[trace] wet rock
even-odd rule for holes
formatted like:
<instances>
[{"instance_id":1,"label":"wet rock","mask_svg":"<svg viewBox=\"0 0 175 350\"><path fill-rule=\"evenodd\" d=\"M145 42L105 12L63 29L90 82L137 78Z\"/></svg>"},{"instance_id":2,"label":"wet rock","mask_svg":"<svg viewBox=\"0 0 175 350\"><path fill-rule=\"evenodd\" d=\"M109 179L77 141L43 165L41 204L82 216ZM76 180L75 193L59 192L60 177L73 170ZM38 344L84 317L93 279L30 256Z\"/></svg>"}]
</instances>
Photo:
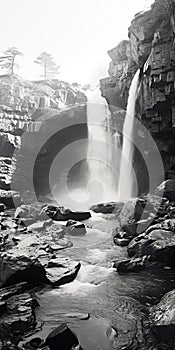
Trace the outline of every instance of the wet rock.
<instances>
[{"instance_id":1,"label":"wet rock","mask_svg":"<svg viewBox=\"0 0 175 350\"><path fill-rule=\"evenodd\" d=\"M67 229L68 234L75 236L79 235L83 235L86 234L86 228L84 224L80 222L77 222L72 220L68 220L67 225L66 223Z\"/></svg>"},{"instance_id":2,"label":"wet rock","mask_svg":"<svg viewBox=\"0 0 175 350\"><path fill-rule=\"evenodd\" d=\"M112 213L118 215L119 215L120 212L124 204L123 202L110 202L106 203L102 203L94 205L90 207L90 210L94 211L96 213L110 214Z\"/></svg>"},{"instance_id":3,"label":"wet rock","mask_svg":"<svg viewBox=\"0 0 175 350\"><path fill-rule=\"evenodd\" d=\"M45 344L49 346L50 350L57 350L59 349L70 350L74 347L78 346L79 344L78 338L76 336L67 325L66 323L60 325L51 332L46 339Z\"/></svg>"},{"instance_id":4,"label":"wet rock","mask_svg":"<svg viewBox=\"0 0 175 350\"><path fill-rule=\"evenodd\" d=\"M72 319L84 320L88 320L90 318L90 314L88 313L83 313L73 312L75 313L70 313L64 314L64 316L70 318L70 319L74 318Z\"/></svg>"},{"instance_id":5,"label":"wet rock","mask_svg":"<svg viewBox=\"0 0 175 350\"><path fill-rule=\"evenodd\" d=\"M135 198L126 202L122 208L122 209L119 216L121 227L125 226L128 222L132 220L136 221L140 220L141 217L143 212L146 205L146 201L143 199Z\"/></svg>"},{"instance_id":6,"label":"wet rock","mask_svg":"<svg viewBox=\"0 0 175 350\"><path fill-rule=\"evenodd\" d=\"M175 181L174 179L170 179L168 180L167 180L163 182L156 188L155 192L157 195L166 197L169 201L175 201Z\"/></svg>"},{"instance_id":7,"label":"wet rock","mask_svg":"<svg viewBox=\"0 0 175 350\"><path fill-rule=\"evenodd\" d=\"M175 252L175 235L172 231L160 230L155 230L153 231L152 231L148 234L143 234L132 240L128 246L128 253L130 257L134 256L138 257L142 257L146 255L150 257L151 261L157 261L165 265L171 266L175 266L174 256Z\"/></svg>"},{"instance_id":8,"label":"wet rock","mask_svg":"<svg viewBox=\"0 0 175 350\"><path fill-rule=\"evenodd\" d=\"M119 246L124 247L128 245L130 241L130 239L126 238L124 238L114 237L114 243Z\"/></svg>"},{"instance_id":9,"label":"wet rock","mask_svg":"<svg viewBox=\"0 0 175 350\"><path fill-rule=\"evenodd\" d=\"M9 217L4 217L1 222L1 228L2 230L13 229L17 229L18 226L14 220Z\"/></svg>"},{"instance_id":10,"label":"wet rock","mask_svg":"<svg viewBox=\"0 0 175 350\"><path fill-rule=\"evenodd\" d=\"M27 290L28 285L27 284L26 282L22 282L22 283L15 284L15 285L4 288L1 288L0 291L0 300L2 301L6 300L10 297L15 295L20 294Z\"/></svg>"},{"instance_id":11,"label":"wet rock","mask_svg":"<svg viewBox=\"0 0 175 350\"><path fill-rule=\"evenodd\" d=\"M35 308L39 305L35 298L34 298L28 293L24 293L22 294L16 295L9 298L6 302L6 311L4 315L1 315L1 319L0 322L5 323L5 324L10 326L11 331L13 335L17 336L25 334L28 331L35 328L36 324L35 311L34 313Z\"/></svg>"},{"instance_id":12,"label":"wet rock","mask_svg":"<svg viewBox=\"0 0 175 350\"><path fill-rule=\"evenodd\" d=\"M5 208L5 205L2 203L0 203L0 212L4 212Z\"/></svg>"},{"instance_id":13,"label":"wet rock","mask_svg":"<svg viewBox=\"0 0 175 350\"><path fill-rule=\"evenodd\" d=\"M14 208L16 205L16 207L20 205L21 203L20 193L16 191L6 190L0 190L0 203L2 203L8 208Z\"/></svg>"},{"instance_id":14,"label":"wet rock","mask_svg":"<svg viewBox=\"0 0 175 350\"><path fill-rule=\"evenodd\" d=\"M141 270L147 266L151 267L150 263L149 256L144 256L140 258L134 258L126 260L120 262L116 262L114 263L114 267L117 269L118 273L135 272L137 272Z\"/></svg>"},{"instance_id":15,"label":"wet rock","mask_svg":"<svg viewBox=\"0 0 175 350\"><path fill-rule=\"evenodd\" d=\"M81 264L77 262L74 262L68 259L62 258L58 258L56 259L50 260L46 268L45 269L46 273L46 277L49 283L56 286L63 285L63 284L72 282L76 276L81 266Z\"/></svg>"},{"instance_id":16,"label":"wet rock","mask_svg":"<svg viewBox=\"0 0 175 350\"><path fill-rule=\"evenodd\" d=\"M41 209L40 205L37 203L33 203L32 205L30 204L24 204L20 206L17 208L16 209L14 217L16 218L29 219L35 220L35 221L39 219L39 216ZM48 217L47 218L48 220Z\"/></svg>"},{"instance_id":17,"label":"wet rock","mask_svg":"<svg viewBox=\"0 0 175 350\"><path fill-rule=\"evenodd\" d=\"M20 138L19 136L16 136L10 133L0 132L0 152L1 156L6 157L12 157L15 150L20 148L21 143Z\"/></svg>"},{"instance_id":18,"label":"wet rock","mask_svg":"<svg viewBox=\"0 0 175 350\"><path fill-rule=\"evenodd\" d=\"M35 338L32 338L29 342L25 343L25 349L31 350L41 348L43 349L44 342L41 338L37 337L33 337Z\"/></svg>"},{"instance_id":19,"label":"wet rock","mask_svg":"<svg viewBox=\"0 0 175 350\"><path fill-rule=\"evenodd\" d=\"M44 230L46 227L51 225L52 221L51 218L50 220L44 221L38 221L28 226L28 231L36 231L38 232Z\"/></svg>"},{"instance_id":20,"label":"wet rock","mask_svg":"<svg viewBox=\"0 0 175 350\"><path fill-rule=\"evenodd\" d=\"M137 256L141 255L140 254L141 245L144 239L147 240L146 235L147 234L142 234L137 237L133 238L128 245L127 249L129 257Z\"/></svg>"},{"instance_id":21,"label":"wet rock","mask_svg":"<svg viewBox=\"0 0 175 350\"><path fill-rule=\"evenodd\" d=\"M5 250L7 243L9 235L9 232L7 231L1 231L0 234L0 251L1 251Z\"/></svg>"},{"instance_id":22,"label":"wet rock","mask_svg":"<svg viewBox=\"0 0 175 350\"><path fill-rule=\"evenodd\" d=\"M40 263L36 258L30 258L23 255L14 256L13 253L3 253L0 257L0 264L1 268L0 273L0 286L10 286L10 285L26 281L32 285L38 285L38 284L46 282L45 273L43 266Z\"/></svg>"},{"instance_id":23,"label":"wet rock","mask_svg":"<svg viewBox=\"0 0 175 350\"><path fill-rule=\"evenodd\" d=\"M73 220L80 221L89 219L91 216L90 212L83 212L73 211L69 209L65 209L64 207L58 207L49 205L45 205L47 206L44 206L40 214L41 218L42 216L46 217L47 215L52 219L56 221L62 221Z\"/></svg>"},{"instance_id":24,"label":"wet rock","mask_svg":"<svg viewBox=\"0 0 175 350\"><path fill-rule=\"evenodd\" d=\"M150 318L151 324L153 331L156 335L159 341L162 340L170 347L167 347L173 349L175 344L175 290L172 290L164 295L158 304L150 308Z\"/></svg>"}]
</instances>

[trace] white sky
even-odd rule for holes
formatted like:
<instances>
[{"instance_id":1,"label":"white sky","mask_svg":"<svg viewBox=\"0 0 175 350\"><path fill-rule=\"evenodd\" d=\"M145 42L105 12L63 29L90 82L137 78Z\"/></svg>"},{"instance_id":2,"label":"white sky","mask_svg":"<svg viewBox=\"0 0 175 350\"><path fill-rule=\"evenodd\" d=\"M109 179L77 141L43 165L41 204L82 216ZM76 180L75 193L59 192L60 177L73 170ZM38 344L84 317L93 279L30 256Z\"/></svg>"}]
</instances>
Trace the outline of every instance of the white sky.
<instances>
[{"instance_id":1,"label":"white sky","mask_svg":"<svg viewBox=\"0 0 175 350\"><path fill-rule=\"evenodd\" d=\"M113 48L122 40L127 38L127 30L135 14L140 11L148 9L153 0L0 0L1 4L1 18L0 22L1 42L1 50L4 50L12 46L16 46L25 56L19 59L21 68L16 72L28 79L33 79L38 78L38 66L32 62L42 51L47 51L53 55L57 64L61 65L60 70L60 78L72 82L76 81L82 83L93 83L97 84L99 79L107 75L107 71L110 59L107 54L107 50Z\"/></svg>"}]
</instances>

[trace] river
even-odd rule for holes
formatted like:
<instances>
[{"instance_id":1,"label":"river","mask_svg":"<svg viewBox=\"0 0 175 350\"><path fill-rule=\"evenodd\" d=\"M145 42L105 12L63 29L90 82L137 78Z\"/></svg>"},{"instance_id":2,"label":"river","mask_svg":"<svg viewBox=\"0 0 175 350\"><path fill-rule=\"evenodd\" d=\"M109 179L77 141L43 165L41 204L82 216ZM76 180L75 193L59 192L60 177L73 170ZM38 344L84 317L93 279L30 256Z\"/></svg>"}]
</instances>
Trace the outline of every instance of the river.
<instances>
[{"instance_id":1,"label":"river","mask_svg":"<svg viewBox=\"0 0 175 350\"><path fill-rule=\"evenodd\" d=\"M147 311L145 307L159 300L164 293L175 286L175 277L171 270L161 270L143 271L139 273L134 273L119 275L113 267L113 261L119 261L127 257L126 248L122 248L114 245L111 231L117 225L117 221L112 215L95 214L85 223L88 227L86 236L72 237L73 247L62 251L61 255L69 257L82 263L81 268L75 280L71 283L56 288L50 287L46 287L38 292L37 296L40 306L37 310L37 318L43 323L42 328L35 336L40 336L44 339L52 329L58 326L59 322L67 322L71 328L77 335L84 350L100 350L125 349L126 344L132 342L134 338L142 337L142 323L141 319L146 316ZM90 314L90 317L80 315L83 314Z\"/></svg>"}]
</instances>

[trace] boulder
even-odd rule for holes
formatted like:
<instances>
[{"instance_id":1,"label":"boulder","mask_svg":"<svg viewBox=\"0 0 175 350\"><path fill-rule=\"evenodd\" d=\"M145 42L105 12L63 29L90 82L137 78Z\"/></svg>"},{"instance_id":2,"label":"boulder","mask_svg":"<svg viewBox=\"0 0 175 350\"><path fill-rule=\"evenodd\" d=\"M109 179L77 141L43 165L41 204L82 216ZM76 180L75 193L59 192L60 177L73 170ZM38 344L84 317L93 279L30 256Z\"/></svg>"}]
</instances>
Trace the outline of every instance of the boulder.
<instances>
[{"instance_id":1,"label":"boulder","mask_svg":"<svg viewBox=\"0 0 175 350\"><path fill-rule=\"evenodd\" d=\"M41 210L41 206L37 203L32 203L32 205L30 204L23 204L17 208L16 209L14 216L16 218L28 219L37 220L39 219L39 215ZM47 218L48 220L48 217Z\"/></svg>"},{"instance_id":2,"label":"boulder","mask_svg":"<svg viewBox=\"0 0 175 350\"><path fill-rule=\"evenodd\" d=\"M79 235L83 235L86 234L86 228L84 224L85 223L77 222L72 220L68 220L67 225L66 223L67 229L68 234L75 236Z\"/></svg>"},{"instance_id":3,"label":"boulder","mask_svg":"<svg viewBox=\"0 0 175 350\"><path fill-rule=\"evenodd\" d=\"M21 200L20 193L16 191L8 190L10 191L6 190L0 190L0 203L2 203L8 208L13 208L19 206L21 204Z\"/></svg>"},{"instance_id":4,"label":"boulder","mask_svg":"<svg viewBox=\"0 0 175 350\"><path fill-rule=\"evenodd\" d=\"M164 265L167 265L173 267L175 266L174 256L175 252L175 236L174 232L165 230L154 230L147 234L142 234L135 238L129 243L128 248L128 255L131 257L136 256L134 257L138 257L149 256L150 261L156 261Z\"/></svg>"},{"instance_id":5,"label":"boulder","mask_svg":"<svg viewBox=\"0 0 175 350\"><path fill-rule=\"evenodd\" d=\"M66 323L62 323L64 324L61 324L50 333L46 339L45 344L49 346L50 350L57 350L59 349L70 350L79 345L79 342L77 337L71 330Z\"/></svg>"},{"instance_id":6,"label":"boulder","mask_svg":"<svg viewBox=\"0 0 175 350\"><path fill-rule=\"evenodd\" d=\"M72 261L69 259L60 257L55 259L50 260L48 264L45 268L47 281L51 284L55 286L59 286L68 283L72 282L76 276L81 266L81 264L77 262Z\"/></svg>"},{"instance_id":7,"label":"boulder","mask_svg":"<svg viewBox=\"0 0 175 350\"><path fill-rule=\"evenodd\" d=\"M175 201L175 179L171 179L167 180L163 182L156 188L155 192L157 195L166 197L169 201Z\"/></svg>"},{"instance_id":8,"label":"boulder","mask_svg":"<svg viewBox=\"0 0 175 350\"><path fill-rule=\"evenodd\" d=\"M35 232L43 231L46 227L51 225L52 221L51 218L49 221L49 219L45 221L38 221L28 226L28 231L37 231Z\"/></svg>"},{"instance_id":9,"label":"boulder","mask_svg":"<svg viewBox=\"0 0 175 350\"><path fill-rule=\"evenodd\" d=\"M5 250L9 236L9 231L5 231L7 230L3 231L0 231L0 251L1 251Z\"/></svg>"},{"instance_id":10,"label":"boulder","mask_svg":"<svg viewBox=\"0 0 175 350\"><path fill-rule=\"evenodd\" d=\"M4 157L12 157L15 150L20 148L21 144L20 136L16 136L12 134L3 132L0 132L0 155Z\"/></svg>"},{"instance_id":11,"label":"boulder","mask_svg":"<svg viewBox=\"0 0 175 350\"><path fill-rule=\"evenodd\" d=\"M13 251L14 250L10 250L12 251L11 255L10 253L5 253L1 254L0 259L0 266L2 267L0 271L0 286L9 286L15 284L15 283L26 282L30 283L32 285L37 285L46 282L45 272L43 267L39 261L35 258L30 258L23 255L14 256Z\"/></svg>"},{"instance_id":12,"label":"boulder","mask_svg":"<svg viewBox=\"0 0 175 350\"><path fill-rule=\"evenodd\" d=\"M129 221L136 221L140 220L141 217L143 212L146 205L146 200L137 198L133 198L126 202L123 206L120 213L119 218L120 223L121 227L125 226Z\"/></svg>"},{"instance_id":13,"label":"boulder","mask_svg":"<svg viewBox=\"0 0 175 350\"><path fill-rule=\"evenodd\" d=\"M124 247L128 245L130 241L130 239L126 238L124 238L114 237L114 243L119 246Z\"/></svg>"},{"instance_id":14,"label":"boulder","mask_svg":"<svg viewBox=\"0 0 175 350\"><path fill-rule=\"evenodd\" d=\"M142 232L149 226L151 221L153 221L154 217L155 210L155 206L154 202L150 200L149 196L148 196L144 198L135 198L131 199L124 204L121 210L119 217L120 226L122 230L127 232L132 236L137 235Z\"/></svg>"},{"instance_id":15,"label":"boulder","mask_svg":"<svg viewBox=\"0 0 175 350\"><path fill-rule=\"evenodd\" d=\"M172 290L164 295L158 304L150 308L150 316L151 326L153 331L156 335L159 341L162 340L166 343L167 343L169 349L173 349L175 345L175 290Z\"/></svg>"},{"instance_id":16,"label":"boulder","mask_svg":"<svg viewBox=\"0 0 175 350\"><path fill-rule=\"evenodd\" d=\"M90 210L94 211L96 213L109 214L113 213L114 214L119 215L120 212L124 204L123 202L110 202L106 203L102 203L94 205L90 207Z\"/></svg>"},{"instance_id":17,"label":"boulder","mask_svg":"<svg viewBox=\"0 0 175 350\"><path fill-rule=\"evenodd\" d=\"M45 205L47 206L44 206L40 214L41 218L42 216L46 217L47 215L52 219L56 221L62 221L73 220L80 221L89 219L91 216L90 212L83 212L73 211L69 209L65 209L64 207L58 207L49 205Z\"/></svg>"},{"instance_id":18,"label":"boulder","mask_svg":"<svg viewBox=\"0 0 175 350\"><path fill-rule=\"evenodd\" d=\"M140 258L133 258L129 259L119 262L114 262L114 268L116 268L118 273L135 272L137 272L141 270L147 266L151 266L150 265L149 257L148 256L144 256Z\"/></svg>"},{"instance_id":19,"label":"boulder","mask_svg":"<svg viewBox=\"0 0 175 350\"><path fill-rule=\"evenodd\" d=\"M67 258L60 257L58 258L52 259L52 252L44 252L44 247L37 246L31 246L24 250L25 255L20 255L21 249L17 249L18 247L10 250L11 254L9 253L3 253L0 258L0 263L2 267L0 273L0 286L4 287L13 285L17 283L23 282L27 282L30 286L35 286L43 284L50 284L55 286L59 286L66 283L72 282L76 276L79 270L81 265L80 263ZM29 256L32 252L29 248L33 248L33 252L33 256ZM16 256L13 255L16 251Z\"/></svg>"},{"instance_id":20,"label":"boulder","mask_svg":"<svg viewBox=\"0 0 175 350\"><path fill-rule=\"evenodd\" d=\"M11 297L18 294L22 294L25 290L26 291L28 286L26 282L20 282L22 283L15 284L11 286L3 288L0 289L0 300L2 301L6 300Z\"/></svg>"},{"instance_id":21,"label":"boulder","mask_svg":"<svg viewBox=\"0 0 175 350\"><path fill-rule=\"evenodd\" d=\"M39 305L36 299L31 296L28 292L21 294L13 296L7 299L5 313L1 315L0 323L2 323L8 326L10 326L11 333L15 336L21 336L25 334L27 332L34 329L36 325L36 319L34 309Z\"/></svg>"},{"instance_id":22,"label":"boulder","mask_svg":"<svg viewBox=\"0 0 175 350\"><path fill-rule=\"evenodd\" d=\"M0 203L0 212L4 212L5 208L5 205L2 203Z\"/></svg>"}]
</instances>

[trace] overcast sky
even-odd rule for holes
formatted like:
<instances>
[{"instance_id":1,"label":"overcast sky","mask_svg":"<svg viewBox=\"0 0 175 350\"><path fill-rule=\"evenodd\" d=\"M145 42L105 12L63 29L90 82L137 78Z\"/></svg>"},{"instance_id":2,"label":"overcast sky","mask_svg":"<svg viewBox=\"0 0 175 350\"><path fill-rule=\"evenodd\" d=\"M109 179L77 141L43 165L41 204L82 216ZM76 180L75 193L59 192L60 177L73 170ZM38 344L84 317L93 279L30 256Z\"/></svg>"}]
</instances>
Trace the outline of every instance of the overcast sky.
<instances>
[{"instance_id":1,"label":"overcast sky","mask_svg":"<svg viewBox=\"0 0 175 350\"><path fill-rule=\"evenodd\" d=\"M107 50L113 48L122 40L127 38L127 30L135 14L140 11L148 9L153 0L5 0L1 0L1 18L0 22L1 44L1 50L4 50L12 46L16 46L24 55L20 60L21 69L17 72L25 78L30 79L38 78L38 70L37 65L32 62L43 50L53 54L56 62L61 65L60 72L60 78L72 82L76 81L82 83L98 83L98 79L106 76L110 59L107 54Z\"/></svg>"}]
</instances>

